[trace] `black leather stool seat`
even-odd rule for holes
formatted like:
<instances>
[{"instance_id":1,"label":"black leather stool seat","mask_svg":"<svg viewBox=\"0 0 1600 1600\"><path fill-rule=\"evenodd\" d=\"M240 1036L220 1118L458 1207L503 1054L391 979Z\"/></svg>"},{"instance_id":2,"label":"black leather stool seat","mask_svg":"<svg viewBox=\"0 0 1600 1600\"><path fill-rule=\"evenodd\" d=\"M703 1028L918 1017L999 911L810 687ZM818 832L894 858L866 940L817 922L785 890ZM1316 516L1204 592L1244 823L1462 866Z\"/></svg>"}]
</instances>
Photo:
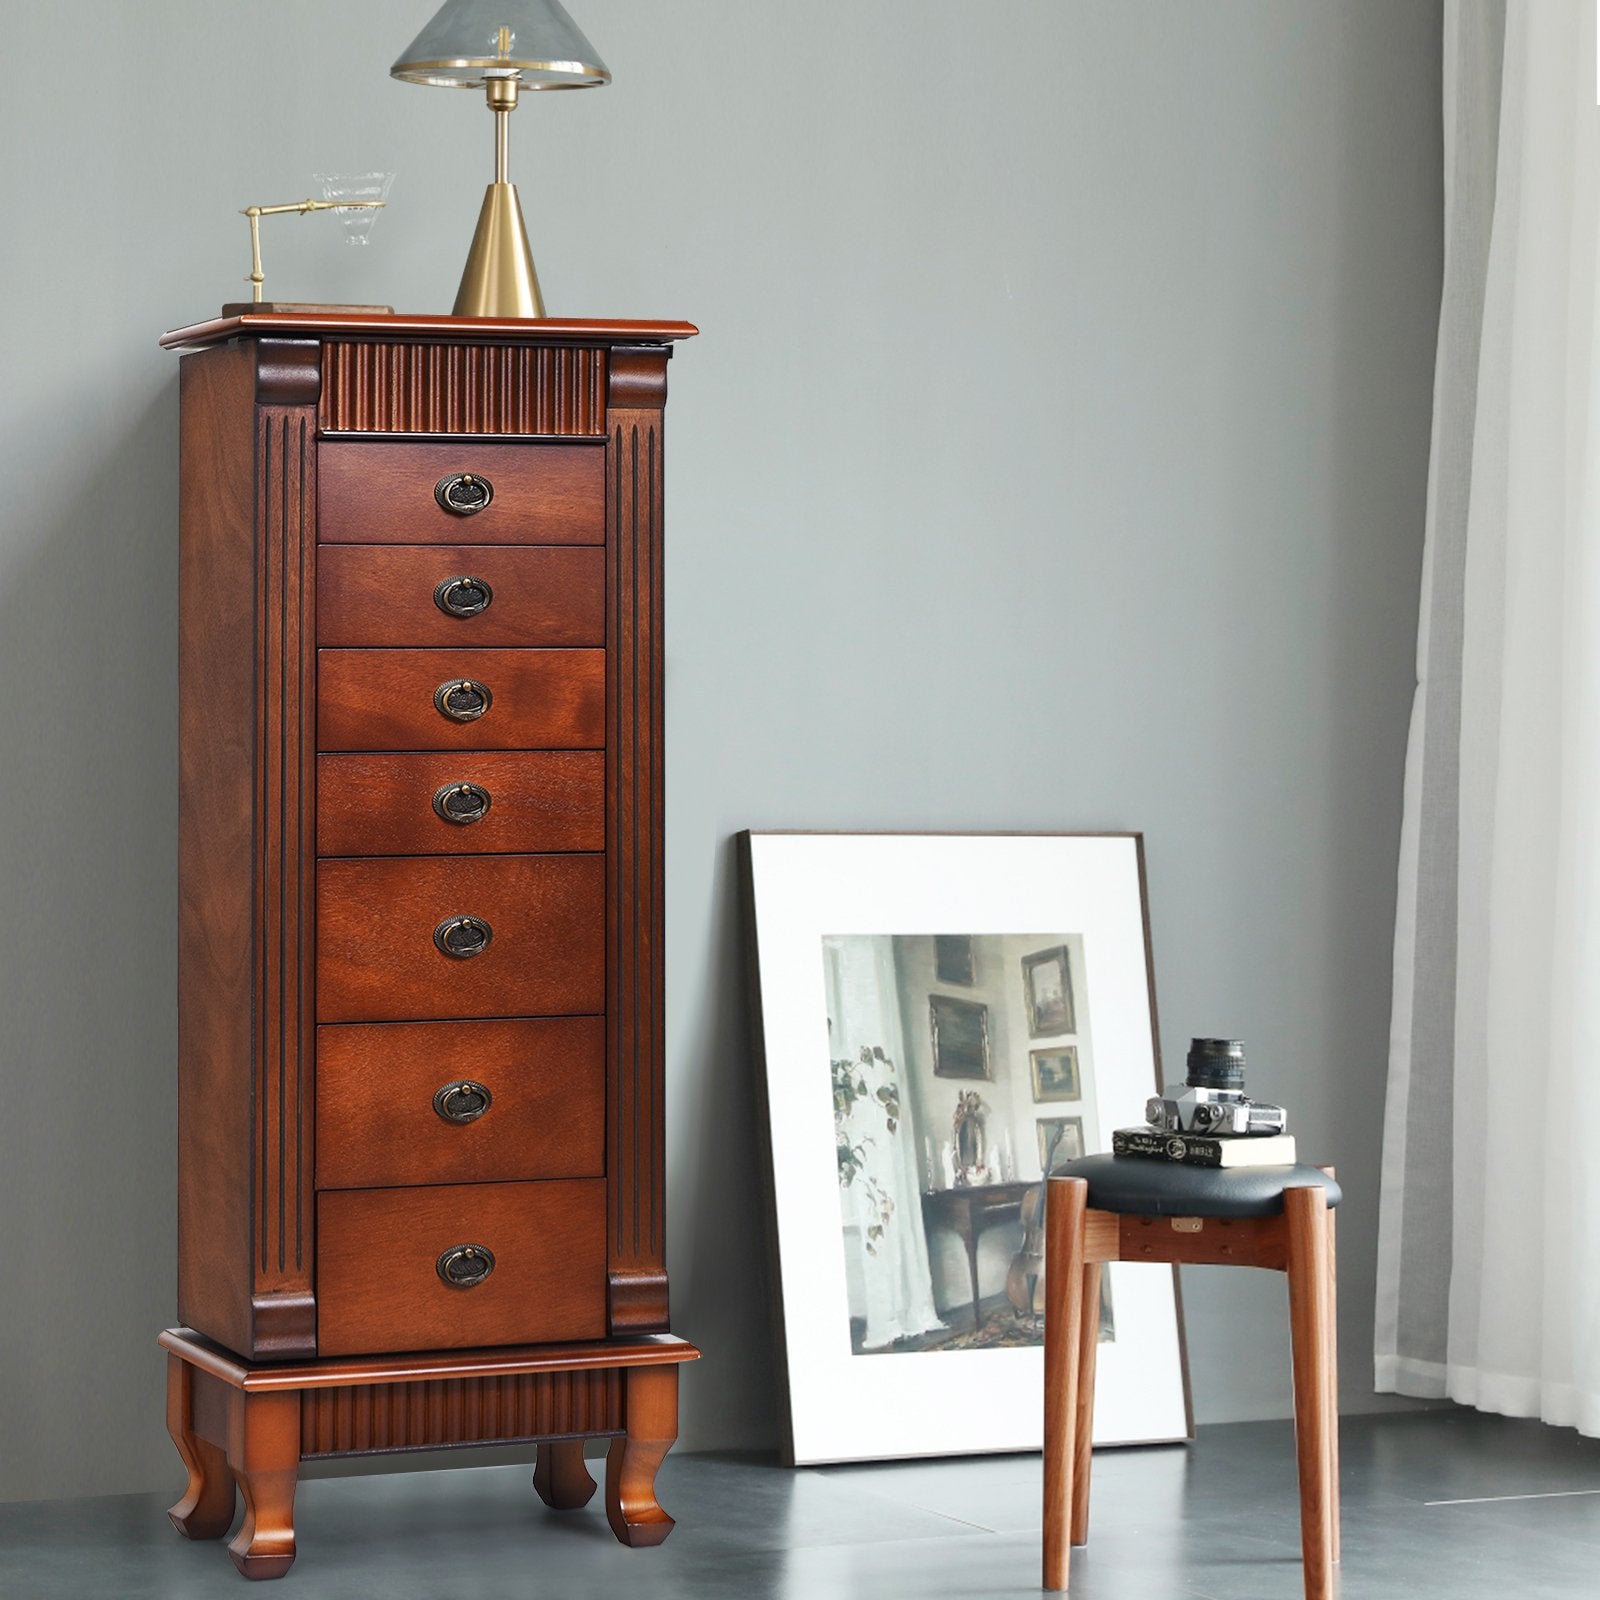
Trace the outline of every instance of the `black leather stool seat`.
<instances>
[{"instance_id":1,"label":"black leather stool seat","mask_svg":"<svg viewBox=\"0 0 1600 1600\"><path fill-rule=\"evenodd\" d=\"M1327 1207L1337 1207L1342 1194L1337 1182L1314 1167L1301 1164L1249 1168L1208 1168L1161 1160L1098 1154L1058 1164L1051 1175L1077 1177L1087 1180L1089 1207L1105 1211L1148 1216L1188 1216L1222 1218L1259 1217L1282 1214L1284 1189L1315 1184L1325 1188Z\"/></svg>"}]
</instances>

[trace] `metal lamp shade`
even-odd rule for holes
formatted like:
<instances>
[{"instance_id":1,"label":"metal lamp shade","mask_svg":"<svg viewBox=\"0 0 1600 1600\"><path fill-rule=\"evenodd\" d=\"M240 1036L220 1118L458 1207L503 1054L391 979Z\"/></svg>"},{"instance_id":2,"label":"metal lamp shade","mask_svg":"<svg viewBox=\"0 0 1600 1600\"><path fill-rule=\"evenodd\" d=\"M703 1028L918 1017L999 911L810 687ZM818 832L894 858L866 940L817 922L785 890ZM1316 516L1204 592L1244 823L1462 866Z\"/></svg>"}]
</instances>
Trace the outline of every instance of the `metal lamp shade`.
<instances>
[{"instance_id":1,"label":"metal lamp shade","mask_svg":"<svg viewBox=\"0 0 1600 1600\"><path fill-rule=\"evenodd\" d=\"M391 67L391 76L405 81L438 86L481 88L491 79L513 77L525 88L536 89L592 87L609 83L611 74L596 51L558 0L447 0Z\"/></svg>"}]
</instances>

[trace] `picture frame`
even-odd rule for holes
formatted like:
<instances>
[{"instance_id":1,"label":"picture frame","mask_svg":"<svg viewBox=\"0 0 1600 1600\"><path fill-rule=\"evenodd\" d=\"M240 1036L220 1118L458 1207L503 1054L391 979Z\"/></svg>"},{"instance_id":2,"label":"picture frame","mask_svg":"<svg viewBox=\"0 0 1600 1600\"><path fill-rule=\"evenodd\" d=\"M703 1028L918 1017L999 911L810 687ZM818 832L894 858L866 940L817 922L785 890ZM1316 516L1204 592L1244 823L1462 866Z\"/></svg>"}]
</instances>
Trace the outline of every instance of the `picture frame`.
<instances>
[{"instance_id":1,"label":"picture frame","mask_svg":"<svg viewBox=\"0 0 1600 1600\"><path fill-rule=\"evenodd\" d=\"M956 935L940 934L934 936L936 981L943 985L970 987L975 981L974 945L971 935Z\"/></svg>"},{"instance_id":2,"label":"picture frame","mask_svg":"<svg viewBox=\"0 0 1600 1600\"><path fill-rule=\"evenodd\" d=\"M1055 1170L1061 1163L1078 1158L1085 1154L1083 1118L1079 1116L1056 1116L1037 1119L1036 1125L1040 1165L1045 1171ZM1059 1128L1062 1136L1051 1159L1051 1145Z\"/></svg>"},{"instance_id":3,"label":"picture frame","mask_svg":"<svg viewBox=\"0 0 1600 1600\"><path fill-rule=\"evenodd\" d=\"M1077 1032L1071 958L1065 945L1037 951L1022 958L1022 971L1030 1037L1048 1037Z\"/></svg>"},{"instance_id":4,"label":"picture frame","mask_svg":"<svg viewBox=\"0 0 1600 1600\"><path fill-rule=\"evenodd\" d=\"M993 1080L989 1041L988 1008L984 1004L962 998L934 993L929 996L929 1017L934 1075L945 1078Z\"/></svg>"},{"instance_id":5,"label":"picture frame","mask_svg":"<svg viewBox=\"0 0 1600 1600\"><path fill-rule=\"evenodd\" d=\"M738 848L775 1272L786 1461L798 1464L1038 1449L1042 1442L1042 1298L1007 1286L1022 1239L1020 1204L1042 1181L1039 1102L1035 1102L1027 985L1016 982L1022 959L1067 950L1080 1095L1069 1114L1086 1152L1109 1149L1112 1128L1138 1122L1160 1074L1149 955L1142 842L1138 835L939 835L741 833ZM1175 1271L1136 1264L1106 1264L1094 1433L1096 1443L1155 1443L1192 1437ZM969 995L939 997L985 1007L990 1078L957 1078L934 1072L931 1001L938 988L936 937L970 929L976 981Z\"/></svg>"},{"instance_id":6,"label":"picture frame","mask_svg":"<svg viewBox=\"0 0 1600 1600\"><path fill-rule=\"evenodd\" d=\"M1033 1099L1035 1103L1075 1101L1081 1098L1081 1081L1077 1046L1070 1044L1030 1050L1029 1055Z\"/></svg>"}]
</instances>

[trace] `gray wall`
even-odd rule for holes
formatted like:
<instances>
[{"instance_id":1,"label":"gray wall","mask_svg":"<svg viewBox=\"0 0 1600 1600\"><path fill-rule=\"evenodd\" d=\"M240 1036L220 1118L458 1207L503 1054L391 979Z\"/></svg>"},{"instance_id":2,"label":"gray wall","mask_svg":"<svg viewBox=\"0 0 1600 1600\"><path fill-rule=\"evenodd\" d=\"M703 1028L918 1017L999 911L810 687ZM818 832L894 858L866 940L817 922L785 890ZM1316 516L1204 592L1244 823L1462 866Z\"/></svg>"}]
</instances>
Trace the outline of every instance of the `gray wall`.
<instances>
[{"instance_id":1,"label":"gray wall","mask_svg":"<svg viewBox=\"0 0 1600 1600\"><path fill-rule=\"evenodd\" d=\"M1166 1050L1208 1030L1247 1038L1260 1092L1289 1101L1307 1153L1337 1162L1351 1189L1341 1252L1347 1402L1370 1404L1369 1331L1395 855L1422 528L1441 226L1436 0L996 0L584 1L576 9L617 75L603 94L538 97L516 114L514 155L550 305L565 314L689 316L705 329L673 365L669 502L669 985L671 1258L678 1325L708 1351L686 1382L687 1446L768 1446L776 1437L730 834L743 826L1146 829ZM5 319L0 478L0 796L0 1498L175 1486L153 1335L173 1306L175 363L154 337L239 295L248 257L240 205L301 197L316 169L395 168L393 205L363 253L323 217L268 223L268 289L283 297L447 307L490 161L490 119L473 99L390 83L385 67L430 12L430 0L88 2L70 20L104 68L71 89L42 71L12 71L0 100L0 301ZM1201 1419L1284 1415L1289 1401L1280 1284L1192 1274L1187 1295ZM63 18L43 5L8 14L13 61L55 60Z\"/></svg>"}]
</instances>

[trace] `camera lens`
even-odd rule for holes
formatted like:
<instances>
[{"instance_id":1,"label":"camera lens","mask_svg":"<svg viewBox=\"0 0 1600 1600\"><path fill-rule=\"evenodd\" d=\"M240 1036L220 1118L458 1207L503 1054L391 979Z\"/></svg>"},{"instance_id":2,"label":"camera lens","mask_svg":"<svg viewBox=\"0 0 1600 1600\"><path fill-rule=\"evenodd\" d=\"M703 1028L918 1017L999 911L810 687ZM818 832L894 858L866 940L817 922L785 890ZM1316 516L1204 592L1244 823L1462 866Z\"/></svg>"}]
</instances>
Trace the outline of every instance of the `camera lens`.
<instances>
[{"instance_id":1,"label":"camera lens","mask_svg":"<svg viewBox=\"0 0 1600 1600\"><path fill-rule=\"evenodd\" d=\"M1224 1091L1242 1091L1244 1087L1244 1049L1242 1041L1211 1038L1192 1038L1187 1058L1187 1083L1190 1087Z\"/></svg>"}]
</instances>

